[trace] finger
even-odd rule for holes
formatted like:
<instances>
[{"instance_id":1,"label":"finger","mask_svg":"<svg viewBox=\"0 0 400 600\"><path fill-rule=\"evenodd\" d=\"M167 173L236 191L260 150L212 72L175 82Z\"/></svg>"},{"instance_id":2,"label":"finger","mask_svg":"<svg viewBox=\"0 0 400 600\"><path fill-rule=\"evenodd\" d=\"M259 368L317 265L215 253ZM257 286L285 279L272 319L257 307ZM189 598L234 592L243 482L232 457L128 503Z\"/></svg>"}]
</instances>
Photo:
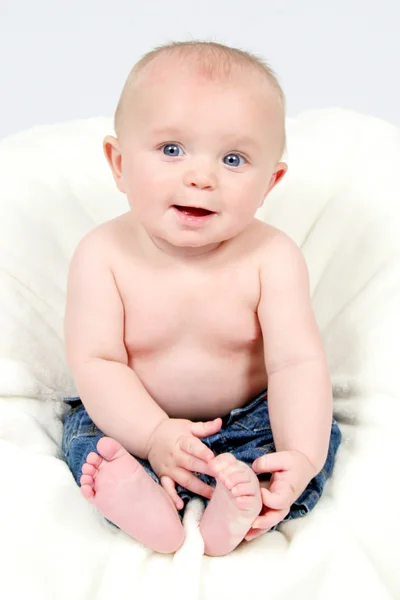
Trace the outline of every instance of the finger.
<instances>
[{"instance_id":1,"label":"finger","mask_svg":"<svg viewBox=\"0 0 400 600\"><path fill-rule=\"evenodd\" d=\"M179 442L179 447L185 452L203 461L208 462L214 458L214 453L202 442L198 439L192 435L188 435L182 437Z\"/></svg>"},{"instance_id":2,"label":"finger","mask_svg":"<svg viewBox=\"0 0 400 600\"><path fill-rule=\"evenodd\" d=\"M289 486L285 486L281 489L277 489L272 491L263 487L261 492L262 496L263 504L267 506L268 508L276 510L281 510L290 506L292 494Z\"/></svg>"},{"instance_id":3,"label":"finger","mask_svg":"<svg viewBox=\"0 0 400 600\"><path fill-rule=\"evenodd\" d=\"M211 486L206 484L190 472L183 469L176 469L174 472L174 478L176 482L184 488L196 494L210 499L214 492L214 488Z\"/></svg>"},{"instance_id":4,"label":"finger","mask_svg":"<svg viewBox=\"0 0 400 600\"><path fill-rule=\"evenodd\" d=\"M286 508L283 510L270 510L264 515L258 517L251 526L255 529L261 529L265 531L269 530L273 527L281 522L289 512Z\"/></svg>"},{"instance_id":5,"label":"finger","mask_svg":"<svg viewBox=\"0 0 400 600\"><path fill-rule=\"evenodd\" d=\"M180 456L179 466L187 470L188 471L195 472L208 475L212 477L216 477L210 466L210 463L200 460L185 452L183 452Z\"/></svg>"},{"instance_id":6,"label":"finger","mask_svg":"<svg viewBox=\"0 0 400 600\"><path fill-rule=\"evenodd\" d=\"M257 473L272 473L276 471L289 470L292 466L293 458L290 452L286 451L271 453L262 456L256 459L252 464L253 470Z\"/></svg>"},{"instance_id":7,"label":"finger","mask_svg":"<svg viewBox=\"0 0 400 600\"><path fill-rule=\"evenodd\" d=\"M266 533L266 531L261 529L257 529L251 528L246 535L244 539L247 541L250 541L256 538L265 533Z\"/></svg>"},{"instance_id":8,"label":"finger","mask_svg":"<svg viewBox=\"0 0 400 600\"><path fill-rule=\"evenodd\" d=\"M212 421L202 422L196 422L192 423L191 432L194 435L198 437L207 437L216 433L219 431L222 425L222 419L219 417Z\"/></svg>"},{"instance_id":9,"label":"finger","mask_svg":"<svg viewBox=\"0 0 400 600\"><path fill-rule=\"evenodd\" d=\"M184 505L183 501L176 492L175 483L170 477L166 476L162 476L160 480L162 486L174 503L174 504L178 510L182 509Z\"/></svg>"}]
</instances>

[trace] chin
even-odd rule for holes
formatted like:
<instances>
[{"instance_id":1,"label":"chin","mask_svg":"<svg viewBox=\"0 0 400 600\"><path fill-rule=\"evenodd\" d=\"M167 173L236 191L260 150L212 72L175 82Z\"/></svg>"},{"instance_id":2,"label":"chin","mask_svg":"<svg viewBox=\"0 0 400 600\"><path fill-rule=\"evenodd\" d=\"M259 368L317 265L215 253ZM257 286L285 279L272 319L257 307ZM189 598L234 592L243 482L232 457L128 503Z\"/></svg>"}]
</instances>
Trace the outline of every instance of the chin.
<instances>
[{"instance_id":1,"label":"chin","mask_svg":"<svg viewBox=\"0 0 400 600\"><path fill-rule=\"evenodd\" d=\"M197 239L189 239L193 236L188 236L184 239L185 236L177 236L176 239L172 237L170 239L165 237L165 241L174 246L184 248L200 248L214 245L222 242L229 238L229 236L217 236L210 238L204 237L202 240L200 235Z\"/></svg>"},{"instance_id":2,"label":"chin","mask_svg":"<svg viewBox=\"0 0 400 600\"><path fill-rule=\"evenodd\" d=\"M209 241L192 241L176 240L172 239L170 240L166 239L165 241L174 246L184 248L184 247L189 248L199 248L207 246L214 244L219 242L217 240Z\"/></svg>"}]
</instances>

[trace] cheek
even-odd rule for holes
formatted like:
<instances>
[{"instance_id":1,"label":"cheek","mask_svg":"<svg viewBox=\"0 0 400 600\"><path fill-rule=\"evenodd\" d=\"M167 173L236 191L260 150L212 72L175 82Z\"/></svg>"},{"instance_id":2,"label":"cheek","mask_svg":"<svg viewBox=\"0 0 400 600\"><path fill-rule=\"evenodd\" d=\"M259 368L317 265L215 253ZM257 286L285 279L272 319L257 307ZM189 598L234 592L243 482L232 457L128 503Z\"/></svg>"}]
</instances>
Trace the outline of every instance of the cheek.
<instances>
[{"instance_id":1,"label":"cheek","mask_svg":"<svg viewBox=\"0 0 400 600\"><path fill-rule=\"evenodd\" d=\"M259 184L248 178L235 182L235 185L231 185L229 190L226 195L226 200L227 206L230 206L234 211L238 218L250 216L254 215L260 204L262 199L262 192Z\"/></svg>"},{"instance_id":2,"label":"cheek","mask_svg":"<svg viewBox=\"0 0 400 600\"><path fill-rule=\"evenodd\" d=\"M132 161L127 178L128 180L129 189L137 194L145 195L148 197L155 195L159 196L161 190L167 191L170 178L168 177L168 173L163 169L159 162L155 162L154 158L150 156L138 159Z\"/></svg>"}]
</instances>

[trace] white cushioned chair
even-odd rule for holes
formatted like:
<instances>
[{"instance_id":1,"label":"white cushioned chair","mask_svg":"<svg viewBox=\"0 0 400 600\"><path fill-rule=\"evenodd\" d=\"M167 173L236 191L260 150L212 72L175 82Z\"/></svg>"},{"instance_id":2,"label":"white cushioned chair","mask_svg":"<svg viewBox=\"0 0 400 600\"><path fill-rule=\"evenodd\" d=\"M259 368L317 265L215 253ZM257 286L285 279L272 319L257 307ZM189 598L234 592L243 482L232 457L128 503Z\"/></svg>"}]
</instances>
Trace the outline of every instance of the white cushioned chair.
<instances>
[{"instance_id":1,"label":"white cushioned chair","mask_svg":"<svg viewBox=\"0 0 400 600\"><path fill-rule=\"evenodd\" d=\"M154 554L121 532L112 528L82 496L60 452L64 406L60 397L76 394L66 363L63 341L63 318L68 264L77 242L95 225L129 209L125 197L117 191L102 152L102 138L113 131L111 118L97 118L32 128L0 142L0 528L1 562L0 597L5 599L54 600L181 598L188 600L241 600L248 598L327 600L358 598L379 600L400 597L399 557L400 553L399 480L400 376L400 129L380 120L350 111L332 109L306 112L287 120L289 172L268 198L258 216L285 231L301 246L310 269L312 300L329 359L334 393L334 413L344 435L333 474L318 505L309 516L286 524L221 558L205 557L198 525L203 507L198 500L190 503L185 515L186 542L175 555Z\"/></svg>"}]
</instances>

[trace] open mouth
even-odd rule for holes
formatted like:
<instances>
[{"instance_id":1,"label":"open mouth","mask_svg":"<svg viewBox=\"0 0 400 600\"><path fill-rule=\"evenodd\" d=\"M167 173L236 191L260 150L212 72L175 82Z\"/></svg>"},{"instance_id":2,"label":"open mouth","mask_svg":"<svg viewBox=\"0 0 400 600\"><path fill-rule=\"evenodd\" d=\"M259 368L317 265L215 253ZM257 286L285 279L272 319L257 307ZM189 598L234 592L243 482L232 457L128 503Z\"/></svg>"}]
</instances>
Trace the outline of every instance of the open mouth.
<instances>
[{"instance_id":1,"label":"open mouth","mask_svg":"<svg viewBox=\"0 0 400 600\"><path fill-rule=\"evenodd\" d=\"M202 208L198 207L193 207L177 205L173 205L175 209L176 209L180 212L186 215L196 217L201 217L206 216L212 214L214 214L214 212L207 209Z\"/></svg>"}]
</instances>

